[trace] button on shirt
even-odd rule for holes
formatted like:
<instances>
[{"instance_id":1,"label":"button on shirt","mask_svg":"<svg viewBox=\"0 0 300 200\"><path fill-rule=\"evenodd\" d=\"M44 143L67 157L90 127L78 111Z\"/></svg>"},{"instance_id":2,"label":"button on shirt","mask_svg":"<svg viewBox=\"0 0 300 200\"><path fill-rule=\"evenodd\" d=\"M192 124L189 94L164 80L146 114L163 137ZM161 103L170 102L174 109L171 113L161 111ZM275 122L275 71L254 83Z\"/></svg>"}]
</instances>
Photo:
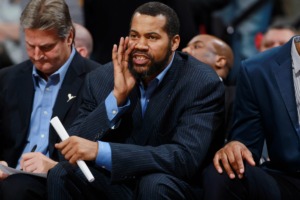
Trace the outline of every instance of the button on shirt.
<instances>
[{"instance_id":1,"label":"button on shirt","mask_svg":"<svg viewBox=\"0 0 300 200\"><path fill-rule=\"evenodd\" d=\"M141 95L140 100L140 101L142 108L142 115L144 116L147 106L150 100L151 96L155 90L162 81L165 75L171 66L173 62L174 57L174 53L172 59L169 64L156 78L151 81L146 89L142 83L142 82L139 83L139 87ZM107 116L108 114L108 119L110 120L112 129L116 128L118 126L119 120L119 116L121 116L126 110L130 105L130 101L128 99L127 101L125 105L126 106L118 107L117 105L117 101L114 96L112 91L105 101ZM96 164L101 167L111 171L112 164L111 157L111 149L109 143L107 142L98 141L98 153L96 159Z\"/></svg>"},{"instance_id":2,"label":"button on shirt","mask_svg":"<svg viewBox=\"0 0 300 200\"><path fill-rule=\"evenodd\" d=\"M32 73L35 92L33 106L31 116L29 132L27 141L28 141L22 154L30 152L34 145L37 145L36 151L44 154L45 155L49 156L48 148L49 140L49 134L50 122L52 115L53 108L56 100L57 95L70 64L75 54L75 50L76 49L72 48L72 52L69 58L63 66L57 71L48 77L48 81L42 78L38 73L35 67L33 67L33 71ZM20 157L17 167L18 169L20 166Z\"/></svg>"}]
</instances>

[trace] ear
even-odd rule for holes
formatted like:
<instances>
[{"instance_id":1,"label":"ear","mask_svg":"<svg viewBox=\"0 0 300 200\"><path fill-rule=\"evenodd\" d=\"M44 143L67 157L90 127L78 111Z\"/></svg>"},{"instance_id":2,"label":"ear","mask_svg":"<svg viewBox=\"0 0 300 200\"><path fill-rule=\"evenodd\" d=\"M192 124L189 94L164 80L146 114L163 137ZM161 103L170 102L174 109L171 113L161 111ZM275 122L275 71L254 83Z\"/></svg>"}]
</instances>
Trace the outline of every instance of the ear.
<instances>
[{"instance_id":1,"label":"ear","mask_svg":"<svg viewBox=\"0 0 300 200\"><path fill-rule=\"evenodd\" d=\"M171 44L172 46L171 47L172 51L178 50L176 49L179 47L180 41L180 36L179 35L175 35L172 39Z\"/></svg>"},{"instance_id":2,"label":"ear","mask_svg":"<svg viewBox=\"0 0 300 200\"><path fill-rule=\"evenodd\" d=\"M69 35L67 39L67 42L70 46L73 42L74 38L74 31L71 30Z\"/></svg>"},{"instance_id":3,"label":"ear","mask_svg":"<svg viewBox=\"0 0 300 200\"><path fill-rule=\"evenodd\" d=\"M225 68L227 61L225 57L226 56L222 56L218 55L216 57L216 67L220 69L223 68Z\"/></svg>"},{"instance_id":4,"label":"ear","mask_svg":"<svg viewBox=\"0 0 300 200\"><path fill-rule=\"evenodd\" d=\"M84 47L76 47L76 49L81 56L87 58L88 56L88 52L86 48Z\"/></svg>"}]
</instances>

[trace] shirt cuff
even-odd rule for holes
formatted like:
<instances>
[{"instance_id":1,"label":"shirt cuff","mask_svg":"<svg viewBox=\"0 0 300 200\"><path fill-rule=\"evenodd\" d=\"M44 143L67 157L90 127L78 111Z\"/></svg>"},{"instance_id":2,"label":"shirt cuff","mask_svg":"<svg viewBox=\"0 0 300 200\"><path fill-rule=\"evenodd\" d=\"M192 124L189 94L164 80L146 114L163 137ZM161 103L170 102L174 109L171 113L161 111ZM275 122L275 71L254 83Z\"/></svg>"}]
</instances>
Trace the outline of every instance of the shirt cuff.
<instances>
[{"instance_id":1,"label":"shirt cuff","mask_svg":"<svg viewBox=\"0 0 300 200\"><path fill-rule=\"evenodd\" d=\"M111 148L109 144L110 143L99 141L98 142L98 153L96 159L96 165L108 170L109 171L111 171L112 166L111 159Z\"/></svg>"},{"instance_id":2,"label":"shirt cuff","mask_svg":"<svg viewBox=\"0 0 300 200\"><path fill-rule=\"evenodd\" d=\"M119 120L119 116L120 116L128 109L130 105L130 101L129 99L127 100L125 105L121 107L118 107L117 105L117 101L114 95L113 96L113 92L111 92L107 97L105 100L105 103L107 115L110 122L110 127L113 129L117 128L120 122Z\"/></svg>"}]
</instances>

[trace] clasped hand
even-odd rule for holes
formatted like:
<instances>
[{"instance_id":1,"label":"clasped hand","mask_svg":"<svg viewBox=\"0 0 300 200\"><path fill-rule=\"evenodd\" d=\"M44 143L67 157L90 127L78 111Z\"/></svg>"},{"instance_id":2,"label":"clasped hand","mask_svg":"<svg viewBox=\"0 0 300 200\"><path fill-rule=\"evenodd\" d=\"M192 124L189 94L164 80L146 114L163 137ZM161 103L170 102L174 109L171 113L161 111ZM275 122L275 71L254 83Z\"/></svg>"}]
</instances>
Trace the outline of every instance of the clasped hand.
<instances>
[{"instance_id":1,"label":"clasped hand","mask_svg":"<svg viewBox=\"0 0 300 200\"><path fill-rule=\"evenodd\" d=\"M55 145L56 148L61 151L67 161L68 159L71 164L75 164L77 160L81 160L92 161L96 160L96 157L98 153L98 143L85 139L76 136L72 136L67 139Z\"/></svg>"}]
</instances>

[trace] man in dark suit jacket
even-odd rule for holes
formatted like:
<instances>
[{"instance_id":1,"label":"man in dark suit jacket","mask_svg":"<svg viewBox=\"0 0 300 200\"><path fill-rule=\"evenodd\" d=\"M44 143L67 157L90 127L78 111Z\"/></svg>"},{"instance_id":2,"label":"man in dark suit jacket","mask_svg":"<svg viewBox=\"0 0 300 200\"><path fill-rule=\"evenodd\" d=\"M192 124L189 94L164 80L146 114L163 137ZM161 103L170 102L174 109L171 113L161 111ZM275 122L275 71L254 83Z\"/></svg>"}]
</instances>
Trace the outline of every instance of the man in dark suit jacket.
<instances>
[{"instance_id":1,"label":"man in dark suit jacket","mask_svg":"<svg viewBox=\"0 0 300 200\"><path fill-rule=\"evenodd\" d=\"M66 127L69 127L76 116L77 110L82 100L81 91L86 74L101 65L78 55L74 47L74 30L67 6L62 0L54 0L43 8L43 12L39 12L39 1L31 1L28 7L23 11L21 19L21 24L24 29L27 50L30 60L26 61L14 66L0 70L0 160L5 164L11 167L21 169L26 172L46 173L52 167L63 157L59 156L59 152L54 148L54 144L60 140L54 130L50 128L50 120L51 116L58 116ZM0 171L0 199L45 199L46 191L46 179L33 176L16 174L8 176ZM30 153L28 152L37 144L36 152ZM58 16L51 14L53 11L58 13ZM62 20L64 25L60 26ZM36 16L37 12L41 15Z\"/></svg>"},{"instance_id":2,"label":"man in dark suit jacket","mask_svg":"<svg viewBox=\"0 0 300 200\"><path fill-rule=\"evenodd\" d=\"M48 189L49 199L67 199L73 197L83 198L124 199L198 199L195 188L200 188L195 182L206 162L211 158L210 154L217 145L217 139L222 140L221 131L224 114L224 88L222 82L212 68L188 55L176 51L180 42L179 31L179 21L174 10L163 4L156 2L142 4L134 13L128 38L121 38L119 46L115 45L113 49L113 62L95 70L92 74L88 75L84 91L84 103L80 110L80 114L69 131L70 134L78 134L86 139L75 136L55 145L70 162L59 163L48 173ZM96 181L90 183L84 178L80 179L78 167L74 169L70 163L75 163L79 159L90 161L95 161L92 171Z\"/></svg>"},{"instance_id":3,"label":"man in dark suit jacket","mask_svg":"<svg viewBox=\"0 0 300 200\"><path fill-rule=\"evenodd\" d=\"M214 158L214 167L210 166L207 170L204 177L204 186L206 199L299 199L300 193L300 150L299 140L300 136L299 121L300 83L299 78L300 54L300 37L296 36L283 46L270 49L242 62L241 69L237 86L234 116L234 124L229 138L230 142L217 152ZM266 139L270 160L257 167L262 151L264 139ZM227 172L221 175L223 171Z\"/></svg>"},{"instance_id":4,"label":"man in dark suit jacket","mask_svg":"<svg viewBox=\"0 0 300 200\"><path fill-rule=\"evenodd\" d=\"M233 66L234 57L233 52L230 46L225 42L219 38L212 35L206 34L200 34L195 36L191 39L186 47L182 49L182 51L188 53L196 58L201 61L207 64L213 68L222 80L225 86L225 127L224 132L227 136L232 124L232 120L233 102L235 94L235 86L227 85L226 80L228 75Z\"/></svg>"}]
</instances>

